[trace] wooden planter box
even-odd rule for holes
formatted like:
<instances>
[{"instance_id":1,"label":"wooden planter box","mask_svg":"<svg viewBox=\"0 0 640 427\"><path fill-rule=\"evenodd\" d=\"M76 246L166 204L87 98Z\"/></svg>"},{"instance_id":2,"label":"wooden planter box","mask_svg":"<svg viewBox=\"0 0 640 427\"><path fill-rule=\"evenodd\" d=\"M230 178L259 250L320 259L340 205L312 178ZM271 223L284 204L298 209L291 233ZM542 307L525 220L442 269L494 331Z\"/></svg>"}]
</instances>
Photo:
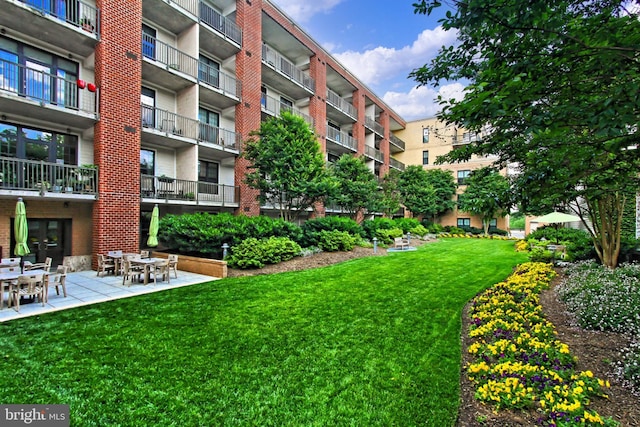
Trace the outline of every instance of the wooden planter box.
<instances>
[{"instance_id":1,"label":"wooden planter box","mask_svg":"<svg viewBox=\"0 0 640 427\"><path fill-rule=\"evenodd\" d=\"M225 261L203 258L181 255L179 255L178 264L178 270L181 270L213 277L222 278L227 277L227 262ZM152 252L151 256L159 258L167 258L169 254L162 252Z\"/></svg>"}]
</instances>

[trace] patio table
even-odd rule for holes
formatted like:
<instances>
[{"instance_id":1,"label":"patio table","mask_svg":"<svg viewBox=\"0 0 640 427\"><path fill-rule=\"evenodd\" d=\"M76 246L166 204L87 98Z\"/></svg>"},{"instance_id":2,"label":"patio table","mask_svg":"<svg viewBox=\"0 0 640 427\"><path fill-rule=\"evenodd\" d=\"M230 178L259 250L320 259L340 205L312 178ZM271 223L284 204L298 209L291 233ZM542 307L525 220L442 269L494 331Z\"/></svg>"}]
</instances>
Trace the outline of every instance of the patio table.
<instances>
[{"instance_id":1,"label":"patio table","mask_svg":"<svg viewBox=\"0 0 640 427\"><path fill-rule=\"evenodd\" d=\"M151 269L151 267L163 262L166 262L166 259L162 258L133 258L128 260L133 264L139 265L143 267L144 271L144 285L148 285Z\"/></svg>"},{"instance_id":2,"label":"patio table","mask_svg":"<svg viewBox=\"0 0 640 427\"><path fill-rule=\"evenodd\" d=\"M8 290L10 294L13 289L13 284L21 275L25 275L44 274L45 286L48 292L48 277L49 273L43 269L34 269L36 270L31 270L26 273L22 273L19 271L4 272L0 273L0 289L2 292L0 296L0 309L3 309L4 299L4 290L5 282L9 284Z\"/></svg>"}]
</instances>

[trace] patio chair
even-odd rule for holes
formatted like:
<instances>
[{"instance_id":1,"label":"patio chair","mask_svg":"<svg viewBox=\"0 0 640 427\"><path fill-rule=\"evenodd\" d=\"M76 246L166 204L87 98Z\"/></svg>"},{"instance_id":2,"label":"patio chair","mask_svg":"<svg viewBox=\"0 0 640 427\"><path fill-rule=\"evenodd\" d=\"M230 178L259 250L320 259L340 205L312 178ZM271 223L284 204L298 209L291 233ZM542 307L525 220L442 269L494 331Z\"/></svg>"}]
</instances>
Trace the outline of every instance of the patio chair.
<instances>
[{"instance_id":1,"label":"patio chair","mask_svg":"<svg viewBox=\"0 0 640 427\"><path fill-rule=\"evenodd\" d=\"M169 273L172 269L174 272L175 278L177 278L177 269L178 259L178 255L173 254L169 254L171 255L168 255L169 267Z\"/></svg>"},{"instance_id":2,"label":"patio chair","mask_svg":"<svg viewBox=\"0 0 640 427\"><path fill-rule=\"evenodd\" d=\"M47 284L46 282L47 278L45 274L32 274L34 275L25 274L18 277L16 285L12 286L11 297L9 304L13 301L16 311L19 312L20 306L20 297L30 297L35 298L36 296L43 306L45 305L45 292Z\"/></svg>"},{"instance_id":3,"label":"patio chair","mask_svg":"<svg viewBox=\"0 0 640 427\"><path fill-rule=\"evenodd\" d=\"M16 257L12 258L3 258L0 260L0 264L1 264L8 267L17 266L21 265L20 264L20 258Z\"/></svg>"},{"instance_id":4,"label":"patio chair","mask_svg":"<svg viewBox=\"0 0 640 427\"><path fill-rule=\"evenodd\" d=\"M141 258L150 258L150 251L148 250L141 250L140 254Z\"/></svg>"},{"instance_id":5,"label":"patio chair","mask_svg":"<svg viewBox=\"0 0 640 427\"><path fill-rule=\"evenodd\" d=\"M103 275L109 272L115 274L116 266L114 261L108 258L103 254L97 254L98 264L97 276Z\"/></svg>"},{"instance_id":6,"label":"patio chair","mask_svg":"<svg viewBox=\"0 0 640 427\"><path fill-rule=\"evenodd\" d=\"M394 249L398 249L402 250L409 249L409 244L408 240L401 237L398 237L394 239Z\"/></svg>"},{"instance_id":7,"label":"patio chair","mask_svg":"<svg viewBox=\"0 0 640 427\"><path fill-rule=\"evenodd\" d=\"M158 284L157 283L158 277L161 277L161 281L168 281L170 284L170 262L167 258L167 260L150 266L151 269L149 273L153 275L154 285Z\"/></svg>"},{"instance_id":8,"label":"patio chair","mask_svg":"<svg viewBox=\"0 0 640 427\"><path fill-rule=\"evenodd\" d=\"M123 283L123 287L128 280L130 287L135 277L138 283L143 272L141 269L135 266L133 267L129 257L125 257L122 262L123 269L122 272L123 280L122 285Z\"/></svg>"},{"instance_id":9,"label":"patio chair","mask_svg":"<svg viewBox=\"0 0 640 427\"><path fill-rule=\"evenodd\" d=\"M0 283L0 309L3 309L4 303L4 291L10 292L12 286L17 285L17 280L2 280ZM15 273L17 274L21 272L20 266L12 266L10 267L0 267L0 273ZM10 306L10 300L11 296L9 293L8 306Z\"/></svg>"},{"instance_id":10,"label":"patio chair","mask_svg":"<svg viewBox=\"0 0 640 427\"><path fill-rule=\"evenodd\" d=\"M49 272L51 267L52 262L52 258L48 257L46 257L44 262L38 263L25 263L24 268L25 271L40 269L47 271L45 272Z\"/></svg>"},{"instance_id":11,"label":"patio chair","mask_svg":"<svg viewBox=\"0 0 640 427\"><path fill-rule=\"evenodd\" d=\"M67 298L66 284L66 280L68 267L63 265L58 265L55 274L49 276L48 284L55 287L56 293L58 295L60 295L59 291L59 287L61 287L63 292L63 296ZM48 293L47 298L48 300Z\"/></svg>"}]
</instances>

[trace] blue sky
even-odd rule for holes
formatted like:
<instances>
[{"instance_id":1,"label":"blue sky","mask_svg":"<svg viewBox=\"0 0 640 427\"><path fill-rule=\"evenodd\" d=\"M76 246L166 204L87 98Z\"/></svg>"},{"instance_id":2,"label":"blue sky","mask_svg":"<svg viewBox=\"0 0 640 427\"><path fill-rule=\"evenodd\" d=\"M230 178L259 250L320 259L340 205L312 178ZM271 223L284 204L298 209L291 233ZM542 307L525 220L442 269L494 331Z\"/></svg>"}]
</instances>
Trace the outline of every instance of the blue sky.
<instances>
[{"instance_id":1,"label":"blue sky","mask_svg":"<svg viewBox=\"0 0 640 427\"><path fill-rule=\"evenodd\" d=\"M352 0L270 0L294 20L310 35L406 120L410 121L434 116L440 108L434 99L440 92L448 98L461 96L463 86L458 83L445 84L435 89L430 87L419 87L408 75L412 70L426 64L435 56L442 45L451 45L455 40L455 33L443 31L437 21L445 12L440 10L436 16L414 15L411 0L390 1Z\"/></svg>"}]
</instances>

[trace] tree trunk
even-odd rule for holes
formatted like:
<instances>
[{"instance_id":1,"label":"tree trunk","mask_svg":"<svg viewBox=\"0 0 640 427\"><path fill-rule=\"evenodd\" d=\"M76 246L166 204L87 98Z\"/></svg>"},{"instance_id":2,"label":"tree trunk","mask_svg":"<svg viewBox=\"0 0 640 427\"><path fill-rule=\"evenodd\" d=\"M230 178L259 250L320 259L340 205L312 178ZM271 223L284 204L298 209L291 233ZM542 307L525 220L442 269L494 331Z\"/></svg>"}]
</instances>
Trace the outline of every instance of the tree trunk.
<instances>
[{"instance_id":1,"label":"tree trunk","mask_svg":"<svg viewBox=\"0 0 640 427\"><path fill-rule=\"evenodd\" d=\"M603 265L611 269L616 269L621 246L621 230L624 207L626 197L619 192L615 192L604 196L596 200L588 200L587 203L589 210L589 214L593 229L589 229L596 253Z\"/></svg>"}]
</instances>

